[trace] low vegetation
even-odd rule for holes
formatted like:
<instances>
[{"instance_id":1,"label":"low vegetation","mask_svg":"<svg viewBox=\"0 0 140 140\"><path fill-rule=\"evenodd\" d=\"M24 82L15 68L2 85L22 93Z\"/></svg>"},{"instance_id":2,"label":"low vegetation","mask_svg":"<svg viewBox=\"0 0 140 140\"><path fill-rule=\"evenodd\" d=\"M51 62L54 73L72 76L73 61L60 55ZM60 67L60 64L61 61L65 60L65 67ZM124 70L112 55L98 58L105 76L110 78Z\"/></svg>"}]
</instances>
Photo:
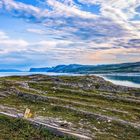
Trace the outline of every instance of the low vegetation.
<instances>
[{"instance_id":1,"label":"low vegetation","mask_svg":"<svg viewBox=\"0 0 140 140\"><path fill-rule=\"evenodd\" d=\"M4 115L0 115L0 139L3 140L75 140L74 138L62 137L57 136L43 127L39 126L32 125L32 124L25 120L21 119L12 118Z\"/></svg>"},{"instance_id":2,"label":"low vegetation","mask_svg":"<svg viewBox=\"0 0 140 140\"><path fill-rule=\"evenodd\" d=\"M124 87L120 86L116 86L109 82L105 81L101 78L93 76L57 76L31 75L33 76L9 77L5 77L0 79L0 103L2 107L0 107L0 111L8 111L11 107L10 113L23 113L26 108L30 108L34 115L34 119L38 119L38 117L40 121L46 122L52 125L69 130L77 134L80 134L92 138L90 139L105 140L119 140L117 139L126 140L136 140L140 139L140 89ZM28 135L28 138L40 138L44 139L48 137L48 139L64 139L64 138L56 136L47 131L46 135L44 137L44 128L43 130L37 127L35 127L30 124L29 131L33 132L37 131L35 136L27 132L28 127L24 128L19 128L17 132L16 136L20 138L26 139L26 135ZM2 124L0 124L6 130L2 130L2 133L5 134L5 138L8 137L8 133L11 138L15 136L9 134L9 127L10 123L13 123L5 116L1 116ZM18 125L18 119L15 119L13 124ZM25 132L25 135L22 135L22 132ZM21 120L23 123L28 122ZM81 139L82 138L74 137L77 139ZM12 109L17 110L12 112ZM3 140L4 139L4 135L2 135Z\"/></svg>"}]
</instances>

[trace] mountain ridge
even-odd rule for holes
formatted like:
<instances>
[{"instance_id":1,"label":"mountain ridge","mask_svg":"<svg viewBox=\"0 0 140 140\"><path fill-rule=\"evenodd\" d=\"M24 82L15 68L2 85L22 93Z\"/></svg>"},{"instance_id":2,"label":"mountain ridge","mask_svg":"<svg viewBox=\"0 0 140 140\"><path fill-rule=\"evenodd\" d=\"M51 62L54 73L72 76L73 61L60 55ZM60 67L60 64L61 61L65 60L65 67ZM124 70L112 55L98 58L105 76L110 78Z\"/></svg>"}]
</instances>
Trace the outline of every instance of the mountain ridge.
<instances>
[{"instance_id":1,"label":"mountain ridge","mask_svg":"<svg viewBox=\"0 0 140 140\"><path fill-rule=\"evenodd\" d=\"M95 73L100 73L117 72L140 72L140 62L135 62L131 63L127 63L115 64L93 65L86 65L76 64L62 65L58 65L54 67L50 67L36 68L30 68L29 72L48 72L65 73L92 73L90 74Z\"/></svg>"}]
</instances>

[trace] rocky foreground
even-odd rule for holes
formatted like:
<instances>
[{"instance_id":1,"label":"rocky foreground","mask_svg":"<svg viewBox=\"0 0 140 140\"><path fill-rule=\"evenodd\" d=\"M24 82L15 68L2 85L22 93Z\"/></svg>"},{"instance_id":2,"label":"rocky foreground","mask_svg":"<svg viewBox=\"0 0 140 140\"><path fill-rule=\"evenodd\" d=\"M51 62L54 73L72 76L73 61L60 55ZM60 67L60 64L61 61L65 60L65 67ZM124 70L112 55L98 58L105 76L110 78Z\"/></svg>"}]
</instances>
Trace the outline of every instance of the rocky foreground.
<instances>
[{"instance_id":1,"label":"rocky foreground","mask_svg":"<svg viewBox=\"0 0 140 140\"><path fill-rule=\"evenodd\" d=\"M20 76L4 77L0 78L0 139L5 139L8 137L13 139L17 139L21 136L21 132L13 136L11 132L16 130L6 129L5 132L3 128L9 125L10 121L8 121L11 118L20 118L22 121L23 114L26 108L30 108L33 115L32 118L27 119L27 122L31 123L34 126L33 129L38 129L41 125L41 129L46 129L52 132L51 139L76 139L119 140L140 140L140 89L113 85L112 83L106 81L102 78L94 76L54 76L34 75L31 76ZM30 136L30 134L22 133L22 139L35 139L34 135ZM37 131L39 136L39 139L44 140L48 138L42 134ZM16 122L11 124L16 126ZM4 124L2 123L7 121L7 123ZM4 117L11 117L7 119Z\"/></svg>"}]
</instances>

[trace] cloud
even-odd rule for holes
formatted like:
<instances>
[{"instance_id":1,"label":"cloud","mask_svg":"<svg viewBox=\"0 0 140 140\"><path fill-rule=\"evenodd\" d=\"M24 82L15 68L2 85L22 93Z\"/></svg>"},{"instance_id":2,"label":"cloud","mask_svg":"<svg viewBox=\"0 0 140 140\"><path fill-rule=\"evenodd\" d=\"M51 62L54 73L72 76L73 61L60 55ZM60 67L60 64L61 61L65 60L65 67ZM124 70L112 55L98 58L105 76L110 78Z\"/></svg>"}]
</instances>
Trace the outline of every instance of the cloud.
<instances>
[{"instance_id":1,"label":"cloud","mask_svg":"<svg viewBox=\"0 0 140 140\"><path fill-rule=\"evenodd\" d=\"M28 42L22 39L12 39L4 32L0 31L0 54L5 54L11 52L13 52L18 51L16 52L26 50L28 45Z\"/></svg>"},{"instance_id":2,"label":"cloud","mask_svg":"<svg viewBox=\"0 0 140 140\"><path fill-rule=\"evenodd\" d=\"M13 0L3 0L1 1L3 5L7 11L11 11L15 13L13 14L18 14L22 15L23 14L24 15L29 14L26 16L30 15L35 16L40 13L40 9L34 6L25 4L21 2L16 2Z\"/></svg>"},{"instance_id":3,"label":"cloud","mask_svg":"<svg viewBox=\"0 0 140 140\"><path fill-rule=\"evenodd\" d=\"M7 39L9 38L6 34L5 32L1 31L0 32L0 40Z\"/></svg>"},{"instance_id":4,"label":"cloud","mask_svg":"<svg viewBox=\"0 0 140 140\"><path fill-rule=\"evenodd\" d=\"M45 31L44 31L40 29L30 28L26 30L28 31L27 32L38 34L42 35L45 34Z\"/></svg>"},{"instance_id":5,"label":"cloud","mask_svg":"<svg viewBox=\"0 0 140 140\"><path fill-rule=\"evenodd\" d=\"M138 53L140 56L140 14L139 9L140 5L139 0L119 0L115 1L111 0L77 0L79 1L71 0L38 0L36 5L31 2L29 4L22 2L11 0L2 0L0 3L0 8L12 15L27 22L30 26L26 27L24 31L21 27L16 27L20 30L21 29L21 38L12 38L4 32L0 32L0 50L1 54L5 52L23 52L24 57L30 59L38 59L38 63L46 59L53 63L67 62L78 63L87 63L91 64L96 63L108 63L130 61L139 61ZM34 39L34 34L37 36L38 40ZM38 27L33 26L35 23ZM25 35L22 34L24 32Z\"/></svg>"},{"instance_id":6,"label":"cloud","mask_svg":"<svg viewBox=\"0 0 140 140\"><path fill-rule=\"evenodd\" d=\"M48 0L46 1L47 3L48 4L54 9L55 15L59 15L59 16L61 15L69 17L73 16L77 16L83 18L87 18L85 19L90 18L94 18L98 17L97 15L89 13L89 12L82 11L76 7L77 6L73 4L68 6L64 3L64 4L55 0Z\"/></svg>"}]
</instances>

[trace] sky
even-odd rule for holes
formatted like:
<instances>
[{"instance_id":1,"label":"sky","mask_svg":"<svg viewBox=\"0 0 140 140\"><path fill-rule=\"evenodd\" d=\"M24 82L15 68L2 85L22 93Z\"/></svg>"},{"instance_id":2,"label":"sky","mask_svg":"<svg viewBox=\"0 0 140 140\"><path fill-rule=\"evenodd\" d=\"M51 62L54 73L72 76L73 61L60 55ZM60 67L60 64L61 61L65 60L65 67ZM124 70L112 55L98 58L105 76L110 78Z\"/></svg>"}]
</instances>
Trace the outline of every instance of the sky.
<instances>
[{"instance_id":1,"label":"sky","mask_svg":"<svg viewBox=\"0 0 140 140\"><path fill-rule=\"evenodd\" d=\"M53 66L61 64L89 64L91 65L120 63L140 61L140 0L0 0L0 69L18 69L25 70L31 67L44 67Z\"/></svg>"}]
</instances>

